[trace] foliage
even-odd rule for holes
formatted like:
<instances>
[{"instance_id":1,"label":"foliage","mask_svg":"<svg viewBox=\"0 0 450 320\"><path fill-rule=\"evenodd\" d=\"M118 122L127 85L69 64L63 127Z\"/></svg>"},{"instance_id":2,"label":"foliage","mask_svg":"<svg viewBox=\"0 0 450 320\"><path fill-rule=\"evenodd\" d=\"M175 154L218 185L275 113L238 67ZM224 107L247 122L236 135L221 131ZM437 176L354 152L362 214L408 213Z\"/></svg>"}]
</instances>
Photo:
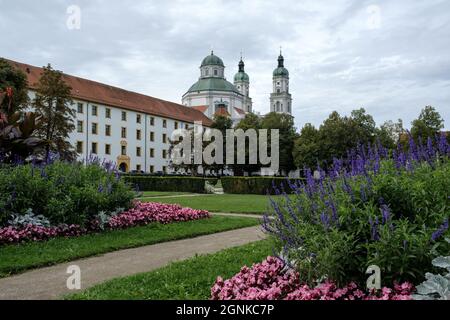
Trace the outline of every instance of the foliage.
<instances>
[{"instance_id":1,"label":"foliage","mask_svg":"<svg viewBox=\"0 0 450 320\"><path fill-rule=\"evenodd\" d=\"M58 161L47 165L38 165L33 163L14 167L6 166L0 167L0 226L5 224L12 214L25 215L28 209L32 207L34 215L42 215L54 225L65 224L77 224L83 226L103 211L110 212L114 211L118 208L129 208L135 195L130 189L111 168L110 166L105 164L105 168L96 163L84 165L77 163L66 163Z\"/></svg>"},{"instance_id":2,"label":"foliage","mask_svg":"<svg viewBox=\"0 0 450 320\"><path fill-rule=\"evenodd\" d=\"M235 160L235 164L230 166L233 171L235 176L243 176L245 172L252 173L257 172L261 169L261 165L259 159L259 155L257 155L258 159L257 164L250 164L249 148L245 147L245 151L237 149L237 143L234 147ZM242 130L245 132L252 129L256 131L258 139L259 129L261 129L261 121L260 117L252 113L247 113L245 118L240 121L235 128L235 130ZM237 155L243 152L245 152L245 164L237 164ZM246 142L247 146L249 144Z\"/></svg>"},{"instance_id":3,"label":"foliage","mask_svg":"<svg viewBox=\"0 0 450 320\"><path fill-rule=\"evenodd\" d=\"M418 118L412 122L411 134L417 143L419 139L419 137L425 141L430 137L432 138L438 134L440 130L444 128L444 121L441 116L434 107L430 106L426 106L421 112Z\"/></svg>"},{"instance_id":4,"label":"foliage","mask_svg":"<svg viewBox=\"0 0 450 320\"><path fill-rule=\"evenodd\" d=\"M312 283L324 276L342 285L351 281L362 282L365 277L365 269L371 265L377 265L381 268L384 282L388 284L394 281L416 281L421 278L425 269L436 255L448 251L450 246L442 241L442 237L448 230L448 224L443 223L448 216L450 205L448 183L450 175L450 147L442 135L433 143L430 138L426 145L417 145L411 140L409 149L405 153L401 147L389 156L387 150L380 146L362 148L350 153L347 161L335 160L328 176L320 169L320 179L315 180L310 170L306 170L306 183L290 183L289 187L296 194L295 199L287 196L281 199L273 199L271 213L273 220L266 216L264 226L265 230L276 238L289 262L295 265L302 278Z\"/></svg>"},{"instance_id":5,"label":"foliage","mask_svg":"<svg viewBox=\"0 0 450 320\"><path fill-rule=\"evenodd\" d=\"M450 256L442 257L435 258L432 262L433 266L437 268L442 268L447 270L447 274L444 275L427 273L426 278L427 280L417 287L418 294L412 296L416 300L450 300ZM446 239L447 242L450 243L450 239ZM447 222L447 228L448 226L448 220Z\"/></svg>"},{"instance_id":6,"label":"foliage","mask_svg":"<svg viewBox=\"0 0 450 320\"><path fill-rule=\"evenodd\" d=\"M30 225L34 226L43 227L48 227L50 226L50 222L48 219L41 215L35 215L32 210L32 208L28 209L24 215L13 214L7 224L12 227L15 228L22 228Z\"/></svg>"},{"instance_id":7,"label":"foliage","mask_svg":"<svg viewBox=\"0 0 450 320\"><path fill-rule=\"evenodd\" d=\"M261 128L268 130L269 137L268 141L271 141L270 132L271 129L278 129L280 138L279 143L280 167L280 171L285 173L291 170L295 169L293 155L294 142L298 136L294 124L294 118L287 114L282 114L273 112L268 114L262 119L261 124Z\"/></svg>"},{"instance_id":8,"label":"foliage","mask_svg":"<svg viewBox=\"0 0 450 320\"><path fill-rule=\"evenodd\" d=\"M318 164L323 167L327 167L332 164L334 158L341 158L346 156L347 150L356 148L358 144L375 144L379 131L372 116L366 113L365 109L353 110L350 117L342 117L338 112L334 112L325 120L318 130L310 124L306 124L297 140L296 140L293 154L295 165L300 168L307 167L314 167ZM381 142L385 143L387 138L386 136ZM388 144L393 144L389 139Z\"/></svg>"},{"instance_id":9,"label":"foliage","mask_svg":"<svg viewBox=\"0 0 450 320\"><path fill-rule=\"evenodd\" d=\"M123 178L127 183L137 188L141 191L161 191L180 192L205 193L205 182L208 181L214 184L217 182L217 179L207 179L199 177L172 177L168 176L162 177L157 176L135 175L124 175Z\"/></svg>"},{"instance_id":10,"label":"foliage","mask_svg":"<svg viewBox=\"0 0 450 320\"><path fill-rule=\"evenodd\" d=\"M394 284L394 289L383 287L380 293L376 292L365 292L364 289L359 289L357 285L353 282L340 289L334 282L326 281L313 288L301 283L301 279L299 273L286 267L282 260L274 257L269 257L263 262L258 264L254 264L251 268L243 267L240 272L228 280L224 280L219 276L211 290L212 300L411 300L410 294L414 286L408 283L400 284Z\"/></svg>"},{"instance_id":11,"label":"foliage","mask_svg":"<svg viewBox=\"0 0 450 320\"><path fill-rule=\"evenodd\" d=\"M45 155L46 160L51 152L59 154L60 158L66 160L75 160L76 154L68 139L70 134L75 128L74 122L75 112L72 108L71 87L67 85L64 81L62 72L53 70L50 64L43 68L43 72L36 86L36 96L32 103L36 113L42 117L43 124L38 128L38 135L50 143L46 146Z\"/></svg>"},{"instance_id":12,"label":"foliage","mask_svg":"<svg viewBox=\"0 0 450 320\"><path fill-rule=\"evenodd\" d=\"M385 147L391 150L395 149L396 145L399 140L401 135L405 133L403 126L403 122L400 118L396 124L391 120L384 122L380 127L376 129L376 135L379 142Z\"/></svg>"},{"instance_id":13,"label":"foliage","mask_svg":"<svg viewBox=\"0 0 450 320\"><path fill-rule=\"evenodd\" d=\"M1 161L6 163L23 162L31 155L35 153L46 144L44 141L36 137L36 133L42 123L41 118L32 112L22 112L23 109L27 107L29 101L28 96L28 86L26 76L22 71L13 68L5 59L0 59L0 155Z\"/></svg>"},{"instance_id":14,"label":"foliage","mask_svg":"<svg viewBox=\"0 0 450 320\"><path fill-rule=\"evenodd\" d=\"M294 144L293 155L294 163L296 167L313 167L317 165L317 161L320 148L319 137L319 132L314 126L310 124L306 124L301 130L299 138L295 140Z\"/></svg>"},{"instance_id":15,"label":"foliage","mask_svg":"<svg viewBox=\"0 0 450 320\"><path fill-rule=\"evenodd\" d=\"M222 144L223 156L221 163L217 163L210 165L204 165L204 169L210 170L212 172L221 173L223 176L223 171L227 169L226 158L226 142L227 130L232 129L233 127L233 123L230 117L225 116L221 115L215 115L211 127L213 129L219 130L222 134L223 138ZM205 148L209 143L206 143L204 147ZM214 152L212 155L215 156Z\"/></svg>"},{"instance_id":16,"label":"foliage","mask_svg":"<svg viewBox=\"0 0 450 320\"><path fill-rule=\"evenodd\" d=\"M28 94L28 87L27 78L26 74L19 70L13 67L7 60L0 58L0 110L4 111L9 117L12 113L21 111L28 106L29 99ZM5 99L5 97L8 93L8 90L11 94L10 99Z\"/></svg>"},{"instance_id":17,"label":"foliage","mask_svg":"<svg viewBox=\"0 0 450 320\"><path fill-rule=\"evenodd\" d=\"M269 193L274 192L274 186L279 188L283 183L285 184L289 180L294 183L295 183L297 179L290 179L278 177L222 177L221 180L223 188L225 193L230 194L254 194L265 195Z\"/></svg>"}]
</instances>

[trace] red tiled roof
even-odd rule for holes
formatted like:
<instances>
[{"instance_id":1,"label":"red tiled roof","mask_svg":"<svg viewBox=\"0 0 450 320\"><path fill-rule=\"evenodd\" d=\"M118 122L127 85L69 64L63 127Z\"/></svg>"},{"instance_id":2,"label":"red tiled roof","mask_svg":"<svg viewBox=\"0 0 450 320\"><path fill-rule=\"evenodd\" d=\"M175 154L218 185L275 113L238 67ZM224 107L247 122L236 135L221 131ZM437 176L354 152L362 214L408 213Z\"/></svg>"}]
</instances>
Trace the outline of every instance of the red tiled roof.
<instances>
[{"instance_id":1,"label":"red tiled roof","mask_svg":"<svg viewBox=\"0 0 450 320\"><path fill-rule=\"evenodd\" d=\"M245 111L239 108L235 108L237 107L233 108L235 109L235 111L241 115L245 115L246 114Z\"/></svg>"},{"instance_id":2,"label":"red tiled roof","mask_svg":"<svg viewBox=\"0 0 450 320\"><path fill-rule=\"evenodd\" d=\"M206 112L207 108L208 110L208 106L194 106L196 107L191 107L194 109L199 111L203 113Z\"/></svg>"},{"instance_id":3,"label":"red tiled roof","mask_svg":"<svg viewBox=\"0 0 450 320\"><path fill-rule=\"evenodd\" d=\"M63 77L68 86L72 87L72 95L74 99L101 104L108 106L121 108L176 120L189 122L202 121L204 125L208 126L212 124L211 120L198 110L175 103L159 99L97 82L65 74ZM34 89L44 69L30 65L8 60L13 66L23 71L27 76L30 89Z\"/></svg>"},{"instance_id":4,"label":"red tiled roof","mask_svg":"<svg viewBox=\"0 0 450 320\"><path fill-rule=\"evenodd\" d=\"M219 115L229 117L231 116L226 109L227 108L218 108L215 114L215 115Z\"/></svg>"}]
</instances>

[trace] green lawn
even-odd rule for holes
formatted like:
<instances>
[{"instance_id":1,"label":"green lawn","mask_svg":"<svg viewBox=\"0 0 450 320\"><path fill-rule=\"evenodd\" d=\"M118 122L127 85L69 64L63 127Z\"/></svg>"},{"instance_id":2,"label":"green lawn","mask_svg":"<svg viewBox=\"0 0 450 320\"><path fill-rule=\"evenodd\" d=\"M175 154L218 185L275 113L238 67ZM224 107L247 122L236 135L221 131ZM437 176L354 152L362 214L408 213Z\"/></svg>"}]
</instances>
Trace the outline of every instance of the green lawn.
<instances>
[{"instance_id":1,"label":"green lawn","mask_svg":"<svg viewBox=\"0 0 450 320\"><path fill-rule=\"evenodd\" d=\"M169 192L151 191L145 191L147 192L143 192L143 194L141 198L150 197L154 197L171 196L188 195L191 193L179 192Z\"/></svg>"},{"instance_id":2,"label":"green lawn","mask_svg":"<svg viewBox=\"0 0 450 320\"><path fill-rule=\"evenodd\" d=\"M178 204L184 207L190 207L190 208L207 210L211 212L238 213L252 213L261 214L266 212L269 204L269 200L268 196L258 195L244 195L227 194L223 195L204 195L192 197L155 198L143 200L147 202L158 202L163 203Z\"/></svg>"},{"instance_id":3,"label":"green lawn","mask_svg":"<svg viewBox=\"0 0 450 320\"><path fill-rule=\"evenodd\" d=\"M44 242L38 242L16 245L0 246L0 278L29 269L70 261L75 259L87 257L122 249L137 247L174 240L183 239L256 225L259 223L258 219L229 217L213 217L208 219L164 225L156 223L151 225L127 229L87 235L75 238L57 238Z\"/></svg>"},{"instance_id":4,"label":"green lawn","mask_svg":"<svg viewBox=\"0 0 450 320\"><path fill-rule=\"evenodd\" d=\"M254 263L259 263L272 253L272 244L269 239L240 247L229 249L213 254L200 256L184 261L174 263L166 267L150 272L112 280L93 287L79 294L68 296L67 299L82 300L165 300L206 300L210 298L210 290L218 275L228 279L240 271L244 265L250 266Z\"/></svg>"}]
</instances>

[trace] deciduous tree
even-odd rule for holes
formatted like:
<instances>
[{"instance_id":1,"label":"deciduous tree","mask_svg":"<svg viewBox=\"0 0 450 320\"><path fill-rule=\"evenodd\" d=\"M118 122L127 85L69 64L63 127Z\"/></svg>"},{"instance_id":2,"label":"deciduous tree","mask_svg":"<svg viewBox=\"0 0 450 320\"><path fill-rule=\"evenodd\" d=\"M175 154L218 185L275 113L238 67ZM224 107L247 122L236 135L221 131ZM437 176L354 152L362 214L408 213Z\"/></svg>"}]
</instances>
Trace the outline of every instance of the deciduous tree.
<instances>
[{"instance_id":1,"label":"deciduous tree","mask_svg":"<svg viewBox=\"0 0 450 320\"><path fill-rule=\"evenodd\" d=\"M74 122L75 112L72 108L71 87L66 84L63 78L63 73L55 70L49 65L43 68L43 72L36 87L36 96L33 101L33 105L38 115L42 117L43 124L38 131L39 136L49 142L45 150L45 157L48 158L51 152L58 154L63 160L74 160L76 156L73 147L68 140L70 133L75 129Z\"/></svg>"}]
</instances>

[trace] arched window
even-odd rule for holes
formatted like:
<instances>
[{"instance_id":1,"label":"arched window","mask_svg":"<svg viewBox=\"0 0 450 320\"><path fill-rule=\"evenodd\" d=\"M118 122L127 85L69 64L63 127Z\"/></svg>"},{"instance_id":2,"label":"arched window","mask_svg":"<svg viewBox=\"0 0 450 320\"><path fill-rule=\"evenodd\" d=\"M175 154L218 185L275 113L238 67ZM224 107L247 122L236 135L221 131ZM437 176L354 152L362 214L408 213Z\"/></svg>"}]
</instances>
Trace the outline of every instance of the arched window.
<instances>
[{"instance_id":1,"label":"arched window","mask_svg":"<svg viewBox=\"0 0 450 320\"><path fill-rule=\"evenodd\" d=\"M209 68L205 69L205 76L208 76L209 74L209 69L207 69Z\"/></svg>"},{"instance_id":2,"label":"arched window","mask_svg":"<svg viewBox=\"0 0 450 320\"><path fill-rule=\"evenodd\" d=\"M218 71L216 68L214 71L214 76L217 76L218 75Z\"/></svg>"},{"instance_id":3,"label":"arched window","mask_svg":"<svg viewBox=\"0 0 450 320\"><path fill-rule=\"evenodd\" d=\"M276 105L276 111L279 112L280 112L280 102L277 102Z\"/></svg>"}]
</instances>

